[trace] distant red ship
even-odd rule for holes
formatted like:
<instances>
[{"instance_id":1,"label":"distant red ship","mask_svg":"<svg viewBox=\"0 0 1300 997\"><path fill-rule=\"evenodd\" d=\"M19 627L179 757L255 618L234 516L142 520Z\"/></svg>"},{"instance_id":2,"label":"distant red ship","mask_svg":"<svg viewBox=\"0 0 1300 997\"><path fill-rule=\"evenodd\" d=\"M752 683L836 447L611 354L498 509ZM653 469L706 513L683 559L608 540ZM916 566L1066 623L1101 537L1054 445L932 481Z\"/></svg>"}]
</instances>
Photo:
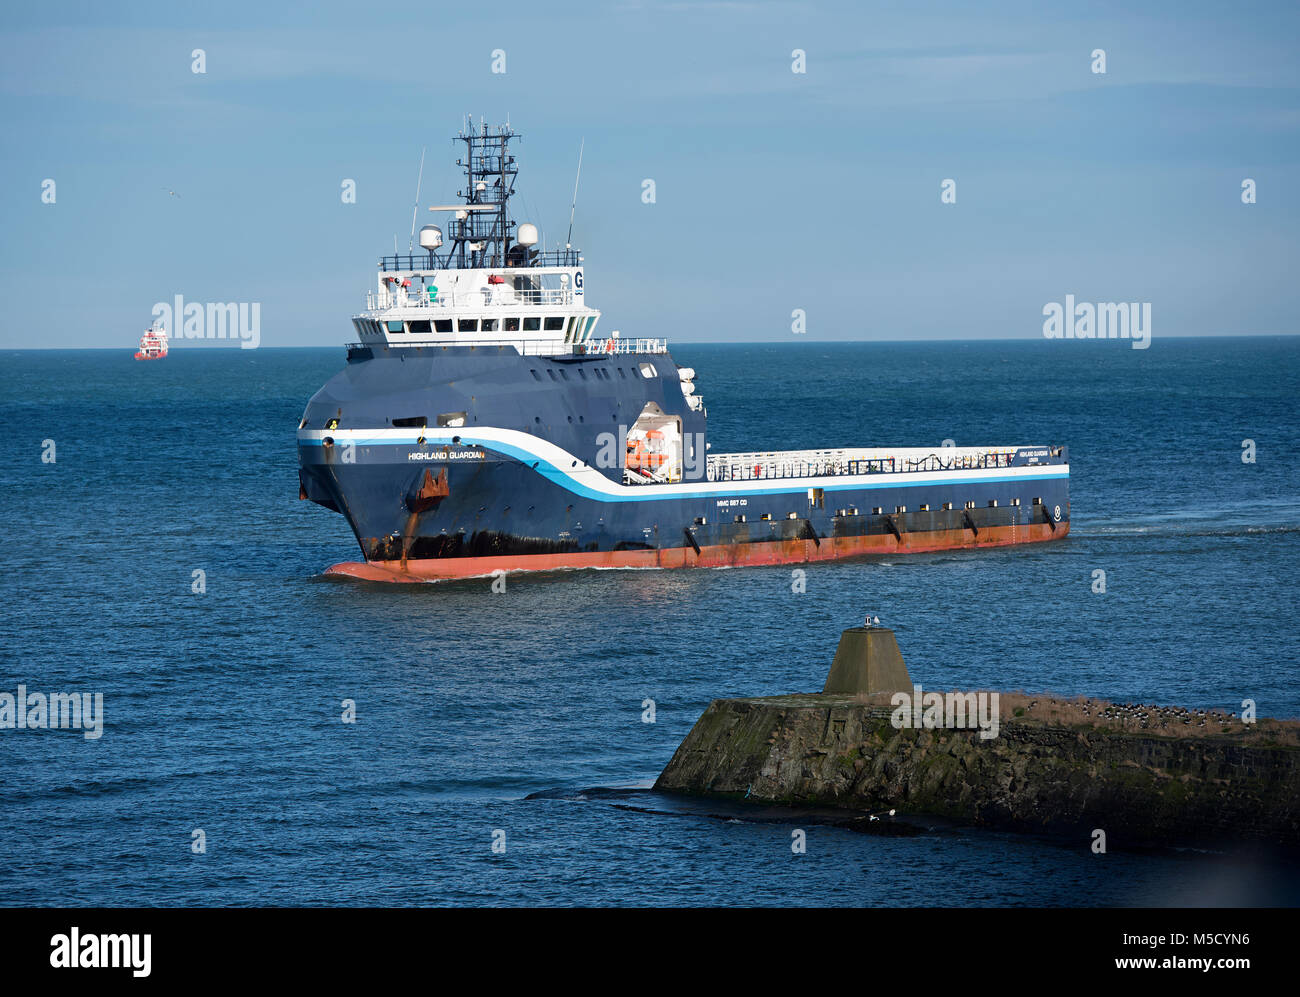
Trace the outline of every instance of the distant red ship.
<instances>
[{"instance_id":1,"label":"distant red ship","mask_svg":"<svg viewBox=\"0 0 1300 997\"><path fill-rule=\"evenodd\" d=\"M140 340L139 347L133 358L137 360L145 360L160 359L166 357L168 352L168 338L166 330L156 323L146 330Z\"/></svg>"}]
</instances>

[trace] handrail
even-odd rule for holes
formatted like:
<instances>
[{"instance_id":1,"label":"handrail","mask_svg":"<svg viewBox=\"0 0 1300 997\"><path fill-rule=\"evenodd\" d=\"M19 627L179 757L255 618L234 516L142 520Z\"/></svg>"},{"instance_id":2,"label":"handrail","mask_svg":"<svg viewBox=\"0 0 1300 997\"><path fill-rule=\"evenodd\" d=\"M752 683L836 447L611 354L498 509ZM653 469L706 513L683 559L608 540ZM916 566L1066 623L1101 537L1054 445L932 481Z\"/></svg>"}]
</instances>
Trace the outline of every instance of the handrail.
<instances>
[{"instance_id":1,"label":"handrail","mask_svg":"<svg viewBox=\"0 0 1300 997\"><path fill-rule=\"evenodd\" d=\"M865 455L862 451L846 450L824 451L799 451L747 454L730 454L708 455L706 466L706 479L720 481L797 478L890 473L911 473L946 470L982 470L1011 467L1015 450L998 449L979 452L963 451L942 455L937 452L922 456Z\"/></svg>"},{"instance_id":2,"label":"handrail","mask_svg":"<svg viewBox=\"0 0 1300 997\"><path fill-rule=\"evenodd\" d=\"M417 254L403 254L381 257L378 266L380 272L426 272L440 270L459 270L454 257L445 246L432 257L428 252ZM536 256L531 257L527 265L515 264L508 262L503 265L485 265L480 261L479 265L463 269L507 269L525 272L536 267L576 267L582 262L578 250L547 250L537 252Z\"/></svg>"},{"instance_id":3,"label":"handrail","mask_svg":"<svg viewBox=\"0 0 1300 997\"><path fill-rule=\"evenodd\" d=\"M345 348L349 350L380 347L407 349L421 347L469 347L478 348L500 346L512 347L524 356L592 356L642 354L663 354L668 352L667 339L642 338L594 339L585 343L568 343L557 340L530 340L513 338L462 340L453 339L454 334L441 334L438 339L411 338L404 341L378 340L345 343Z\"/></svg>"},{"instance_id":4,"label":"handrail","mask_svg":"<svg viewBox=\"0 0 1300 997\"><path fill-rule=\"evenodd\" d=\"M392 292L368 291L366 310L371 311L385 311L393 309L427 309L537 307L567 306L574 304L575 295L572 288L517 290L499 285L489 285L484 288L461 292L439 290L436 297L430 300L426 292L413 288L406 294L396 294Z\"/></svg>"}]
</instances>

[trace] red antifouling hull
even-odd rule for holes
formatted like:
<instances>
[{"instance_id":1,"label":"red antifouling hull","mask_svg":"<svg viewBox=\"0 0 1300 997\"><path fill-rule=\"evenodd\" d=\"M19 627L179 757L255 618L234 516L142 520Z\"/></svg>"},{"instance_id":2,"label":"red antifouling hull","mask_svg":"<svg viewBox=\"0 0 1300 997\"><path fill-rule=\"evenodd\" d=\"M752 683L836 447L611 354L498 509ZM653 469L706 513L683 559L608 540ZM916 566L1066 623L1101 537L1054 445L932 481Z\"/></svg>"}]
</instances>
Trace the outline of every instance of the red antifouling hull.
<instances>
[{"instance_id":1,"label":"red antifouling hull","mask_svg":"<svg viewBox=\"0 0 1300 997\"><path fill-rule=\"evenodd\" d=\"M382 582L417 582L487 576L498 570L509 572L568 570L590 568L650 568L723 567L811 563L865 555L890 555L1007 546L1060 539L1069 534L1069 521L1055 524L1013 525L981 528L977 537L967 529L905 533L901 540L892 534L765 541L720 545L701 546L698 553L691 546L643 550L418 559L376 562L343 562L326 569L326 574Z\"/></svg>"}]
</instances>

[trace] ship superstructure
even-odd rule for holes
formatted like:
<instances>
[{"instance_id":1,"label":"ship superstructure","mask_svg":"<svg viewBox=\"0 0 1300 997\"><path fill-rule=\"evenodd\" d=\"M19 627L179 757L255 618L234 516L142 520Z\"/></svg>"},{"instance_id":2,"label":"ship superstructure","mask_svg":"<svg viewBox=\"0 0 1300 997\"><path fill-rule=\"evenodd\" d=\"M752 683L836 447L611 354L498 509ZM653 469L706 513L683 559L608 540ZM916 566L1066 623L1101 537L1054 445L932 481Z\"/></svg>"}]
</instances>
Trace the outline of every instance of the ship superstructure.
<instances>
[{"instance_id":1,"label":"ship superstructure","mask_svg":"<svg viewBox=\"0 0 1300 997\"><path fill-rule=\"evenodd\" d=\"M663 338L627 338L601 327L601 312L588 304L582 255L570 247L543 249L534 223L515 223L508 208L518 170L509 146L516 133L484 124L461 132L466 183L459 202L431 206L445 221L419 230L420 252L382 257L364 310L352 319L359 339L347 346L347 366L311 398L299 427L300 495L346 516L366 561L336 565L329 571L381 580L418 580L488 574L493 571L611 566L662 567L801 562L868 553L889 553L1011 544L1062 537L1069 531L1068 459L1063 447L845 448L730 454L709 454L706 407L696 387L696 371L676 365Z\"/></svg>"}]
</instances>

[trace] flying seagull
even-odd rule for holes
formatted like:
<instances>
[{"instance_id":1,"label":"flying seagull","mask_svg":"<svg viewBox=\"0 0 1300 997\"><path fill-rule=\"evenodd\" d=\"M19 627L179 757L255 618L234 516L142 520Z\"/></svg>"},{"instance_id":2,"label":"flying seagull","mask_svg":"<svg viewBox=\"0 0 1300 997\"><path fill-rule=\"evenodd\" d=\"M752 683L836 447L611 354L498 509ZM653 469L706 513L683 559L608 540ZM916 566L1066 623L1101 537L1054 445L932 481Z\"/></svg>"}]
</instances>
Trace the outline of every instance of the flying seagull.
<instances>
[{"instance_id":1,"label":"flying seagull","mask_svg":"<svg viewBox=\"0 0 1300 997\"><path fill-rule=\"evenodd\" d=\"M162 189L168 192L172 196L179 198L180 196L178 193L165 186Z\"/></svg>"}]
</instances>

